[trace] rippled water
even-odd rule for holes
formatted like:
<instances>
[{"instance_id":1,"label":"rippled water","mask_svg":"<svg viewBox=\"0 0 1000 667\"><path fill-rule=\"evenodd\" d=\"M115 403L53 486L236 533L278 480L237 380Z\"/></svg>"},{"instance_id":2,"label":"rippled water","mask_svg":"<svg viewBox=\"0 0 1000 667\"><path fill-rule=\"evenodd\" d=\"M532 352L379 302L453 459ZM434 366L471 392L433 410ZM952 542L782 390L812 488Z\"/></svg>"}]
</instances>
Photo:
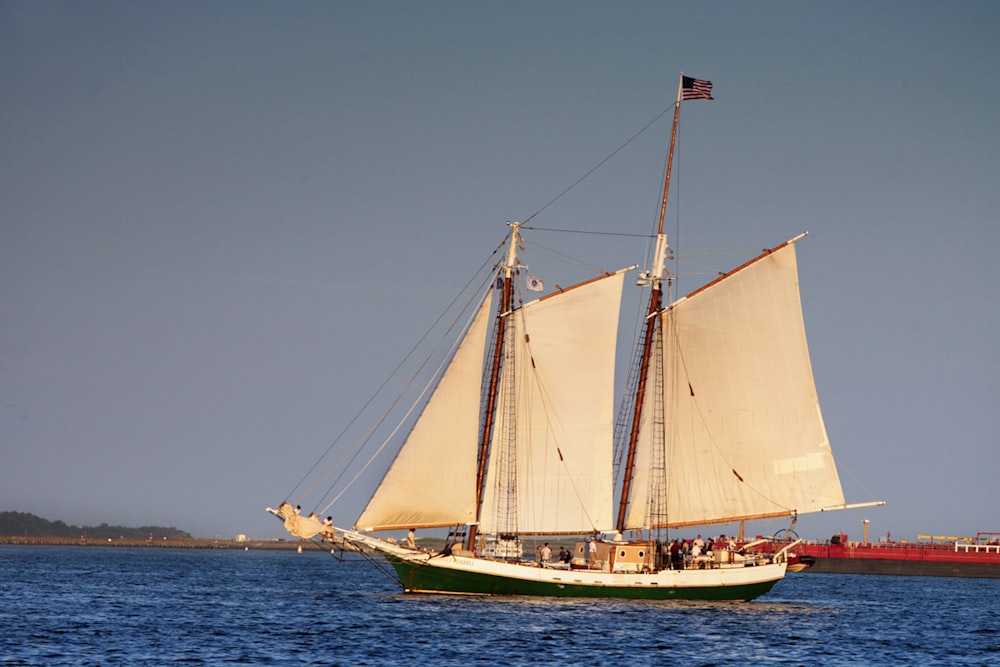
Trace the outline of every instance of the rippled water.
<instances>
[{"instance_id":1,"label":"rippled water","mask_svg":"<svg viewBox=\"0 0 1000 667\"><path fill-rule=\"evenodd\" d=\"M338 562L324 552L144 549L9 546L0 548L0 663L7 665L161 665L165 664L468 665L734 665L738 664L825 665L1000 665L1000 580L790 573L769 595L750 603L637 602L524 598L462 598L402 595L395 583L364 561Z\"/></svg>"}]
</instances>

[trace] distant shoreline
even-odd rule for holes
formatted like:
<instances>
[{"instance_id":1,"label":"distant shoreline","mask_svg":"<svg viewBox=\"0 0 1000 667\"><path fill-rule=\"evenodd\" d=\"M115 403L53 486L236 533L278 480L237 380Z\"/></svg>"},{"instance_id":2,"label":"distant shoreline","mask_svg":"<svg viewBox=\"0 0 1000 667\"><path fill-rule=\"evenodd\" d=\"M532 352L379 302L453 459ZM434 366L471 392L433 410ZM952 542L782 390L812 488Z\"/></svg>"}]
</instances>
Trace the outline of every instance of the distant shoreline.
<instances>
[{"instance_id":1,"label":"distant shoreline","mask_svg":"<svg viewBox=\"0 0 1000 667\"><path fill-rule=\"evenodd\" d=\"M309 541L269 540L249 540L190 538L177 539L103 538L81 538L14 536L0 536L0 545L107 547L183 548L192 549L234 549L275 550L296 549L300 546L310 546Z\"/></svg>"}]
</instances>

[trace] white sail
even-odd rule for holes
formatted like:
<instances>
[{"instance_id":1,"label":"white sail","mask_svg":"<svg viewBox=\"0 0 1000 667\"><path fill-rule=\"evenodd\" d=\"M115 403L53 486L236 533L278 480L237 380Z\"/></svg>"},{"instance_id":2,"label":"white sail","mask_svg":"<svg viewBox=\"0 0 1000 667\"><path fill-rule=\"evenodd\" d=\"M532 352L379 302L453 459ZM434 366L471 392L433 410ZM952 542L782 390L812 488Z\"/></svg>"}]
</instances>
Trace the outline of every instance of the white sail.
<instances>
[{"instance_id":1,"label":"white sail","mask_svg":"<svg viewBox=\"0 0 1000 667\"><path fill-rule=\"evenodd\" d=\"M503 533L514 527L521 533L575 533L610 528L613 487L611 475L614 405L613 388L616 338L624 272L619 272L528 303L512 312L508 324L514 351L505 360L480 523L480 533ZM513 465L513 475L506 475L504 465ZM507 515L508 501L512 501L513 516Z\"/></svg>"},{"instance_id":2,"label":"white sail","mask_svg":"<svg viewBox=\"0 0 1000 667\"><path fill-rule=\"evenodd\" d=\"M787 244L668 307L660 317L664 411L645 415L633 482L634 494L629 509L627 526L687 525L790 513L843 505L844 497L821 414L808 352L800 302L794 244ZM650 426L661 419L666 443L661 459L670 479L666 486L666 521L649 515L650 499L640 489L647 489L658 457L650 455L657 429ZM651 392L658 383L649 382Z\"/></svg>"},{"instance_id":3,"label":"white sail","mask_svg":"<svg viewBox=\"0 0 1000 667\"><path fill-rule=\"evenodd\" d=\"M648 383L653 383L645 394L637 399L643 401L639 431L639 439L636 449L625 528L646 528L666 521L665 510L666 499L665 456L663 433L663 406L658 397L655 383L663 381L661 369L662 360L661 329L657 326L654 335Z\"/></svg>"},{"instance_id":4,"label":"white sail","mask_svg":"<svg viewBox=\"0 0 1000 667\"><path fill-rule=\"evenodd\" d=\"M366 530L462 525L475 522L475 486L483 353L492 300L492 290L487 295L459 348L392 465L355 525Z\"/></svg>"}]
</instances>

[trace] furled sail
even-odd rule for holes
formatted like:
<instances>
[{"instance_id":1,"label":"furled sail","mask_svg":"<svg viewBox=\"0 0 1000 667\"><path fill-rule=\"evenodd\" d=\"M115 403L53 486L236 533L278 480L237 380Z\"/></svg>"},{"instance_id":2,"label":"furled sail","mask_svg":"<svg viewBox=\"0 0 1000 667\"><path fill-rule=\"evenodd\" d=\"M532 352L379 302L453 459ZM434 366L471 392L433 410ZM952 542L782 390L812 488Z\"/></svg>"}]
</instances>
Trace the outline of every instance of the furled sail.
<instances>
[{"instance_id":1,"label":"furled sail","mask_svg":"<svg viewBox=\"0 0 1000 667\"><path fill-rule=\"evenodd\" d=\"M660 391L664 398L660 413L647 396L627 522L628 527L696 524L784 514L843 505L844 497L821 414L810 362L800 302L794 244L786 244L665 308L660 317L659 355L664 377ZM658 486L665 502L665 520L650 514L658 499L649 496L650 480L656 478L658 464L665 469L667 481ZM650 391L656 391L656 382L649 383Z\"/></svg>"},{"instance_id":2,"label":"furled sail","mask_svg":"<svg viewBox=\"0 0 1000 667\"><path fill-rule=\"evenodd\" d=\"M483 355L492 302L492 290L487 295L447 369L393 463L355 525L363 530L377 530L462 525L475 522L475 479Z\"/></svg>"},{"instance_id":3,"label":"furled sail","mask_svg":"<svg viewBox=\"0 0 1000 667\"><path fill-rule=\"evenodd\" d=\"M324 525L320 518L313 513L306 516L300 515L297 509L292 507L290 503L283 501L277 510L268 510L283 519L285 528L292 535L306 540L330 529L330 527Z\"/></svg>"},{"instance_id":4,"label":"furled sail","mask_svg":"<svg viewBox=\"0 0 1000 667\"><path fill-rule=\"evenodd\" d=\"M505 358L482 511L480 517L480 533L501 533L516 527L517 533L575 533L610 528L613 487L611 475L614 405L613 390L616 340L624 270L527 303L511 312L508 324L511 348ZM502 469L509 462L514 474L505 474Z\"/></svg>"}]
</instances>

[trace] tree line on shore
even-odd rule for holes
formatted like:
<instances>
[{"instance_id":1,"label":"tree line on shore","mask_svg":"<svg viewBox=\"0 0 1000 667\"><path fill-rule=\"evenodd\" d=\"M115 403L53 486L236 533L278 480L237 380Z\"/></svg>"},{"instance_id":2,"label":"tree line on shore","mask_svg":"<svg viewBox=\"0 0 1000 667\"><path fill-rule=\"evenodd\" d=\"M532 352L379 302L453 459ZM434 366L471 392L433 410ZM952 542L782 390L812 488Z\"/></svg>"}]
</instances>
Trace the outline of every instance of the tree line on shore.
<instances>
[{"instance_id":1,"label":"tree line on shore","mask_svg":"<svg viewBox=\"0 0 1000 667\"><path fill-rule=\"evenodd\" d=\"M34 514L10 511L1 511L0 516L0 535L15 536L78 538L84 536L91 538L120 538L145 539L151 535L156 539L192 539L191 534L173 527L148 526L136 527L113 526L103 523L98 526L81 526L69 525L60 520L50 521Z\"/></svg>"}]
</instances>

